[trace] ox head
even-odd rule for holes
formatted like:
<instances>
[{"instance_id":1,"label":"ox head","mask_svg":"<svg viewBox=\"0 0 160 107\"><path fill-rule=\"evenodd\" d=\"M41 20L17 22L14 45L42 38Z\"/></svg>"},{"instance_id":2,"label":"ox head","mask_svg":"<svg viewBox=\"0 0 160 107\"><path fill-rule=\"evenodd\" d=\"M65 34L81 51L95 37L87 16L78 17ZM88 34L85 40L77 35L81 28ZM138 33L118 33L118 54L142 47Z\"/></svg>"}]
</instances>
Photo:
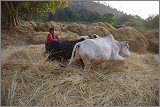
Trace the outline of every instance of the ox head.
<instances>
[{"instance_id":1,"label":"ox head","mask_svg":"<svg viewBox=\"0 0 160 107\"><path fill-rule=\"evenodd\" d=\"M123 56L130 56L129 48L129 44L128 43L130 42L126 41L122 41L124 42L119 42L120 46L120 49L119 54Z\"/></svg>"}]
</instances>

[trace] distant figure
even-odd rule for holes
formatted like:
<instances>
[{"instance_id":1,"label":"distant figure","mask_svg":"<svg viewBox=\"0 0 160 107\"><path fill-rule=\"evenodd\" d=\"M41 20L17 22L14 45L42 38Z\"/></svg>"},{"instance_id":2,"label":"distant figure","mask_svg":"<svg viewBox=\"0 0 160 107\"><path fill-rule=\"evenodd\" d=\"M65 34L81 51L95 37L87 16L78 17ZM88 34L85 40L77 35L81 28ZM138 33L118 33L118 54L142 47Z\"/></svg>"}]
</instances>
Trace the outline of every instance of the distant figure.
<instances>
[{"instance_id":1,"label":"distant figure","mask_svg":"<svg viewBox=\"0 0 160 107\"><path fill-rule=\"evenodd\" d=\"M57 37L59 36L54 33L54 27L50 27L49 30L49 32L47 36L47 41L45 43L45 53L50 53L52 50L53 45L54 46L58 46L59 43L60 45L59 41L61 41L59 37ZM58 44L57 45L57 43L58 43Z\"/></svg>"}]
</instances>

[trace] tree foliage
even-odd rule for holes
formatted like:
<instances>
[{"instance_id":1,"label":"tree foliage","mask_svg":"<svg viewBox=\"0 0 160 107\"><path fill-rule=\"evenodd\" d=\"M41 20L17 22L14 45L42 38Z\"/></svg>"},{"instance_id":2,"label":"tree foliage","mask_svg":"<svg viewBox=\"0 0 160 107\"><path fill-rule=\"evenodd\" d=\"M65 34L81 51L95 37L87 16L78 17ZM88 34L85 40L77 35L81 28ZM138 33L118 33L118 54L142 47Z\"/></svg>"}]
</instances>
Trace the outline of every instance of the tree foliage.
<instances>
[{"instance_id":1,"label":"tree foliage","mask_svg":"<svg viewBox=\"0 0 160 107\"><path fill-rule=\"evenodd\" d=\"M101 17L101 15L99 13L93 12L83 8L79 9L77 9L77 10L70 7L66 7L68 8L63 8L57 9L55 13L54 14L52 13L47 13L49 14L48 17L48 21L52 21L50 20L57 21L61 21L72 22L76 21L83 22L89 22L100 21Z\"/></svg>"},{"instance_id":2,"label":"tree foliage","mask_svg":"<svg viewBox=\"0 0 160 107\"><path fill-rule=\"evenodd\" d=\"M28 21L32 20L32 17L36 15L41 15L39 14L48 12L52 13L55 13L55 9L61 7L66 7L68 6L68 2L62 1L27 1L29 2L25 2L22 7L21 10L26 12L22 15L27 19L25 20L30 20ZM22 11L21 13L23 13Z\"/></svg>"},{"instance_id":3,"label":"tree foliage","mask_svg":"<svg viewBox=\"0 0 160 107\"><path fill-rule=\"evenodd\" d=\"M74 9L67 7L68 8L64 8L58 9L57 8L56 13L52 14L54 13L47 13L49 14L48 17L48 21L54 20L55 21L65 21L69 22L73 21L77 21L78 17L78 15L76 11Z\"/></svg>"},{"instance_id":4,"label":"tree foliage","mask_svg":"<svg viewBox=\"0 0 160 107\"><path fill-rule=\"evenodd\" d=\"M112 13L107 13L103 15L101 19L102 22L107 22L112 25L115 25L116 19L115 15Z\"/></svg>"},{"instance_id":5,"label":"tree foliage","mask_svg":"<svg viewBox=\"0 0 160 107\"><path fill-rule=\"evenodd\" d=\"M16 1L2 1L1 3L2 5L2 9L1 7L2 11L1 10L3 17L2 15L3 19L2 17L3 20L2 21L4 25L10 27L19 26L20 24L20 22L18 18L19 13L18 15L18 10L20 7L22 3L23 2L18 1L14 2Z\"/></svg>"},{"instance_id":6,"label":"tree foliage","mask_svg":"<svg viewBox=\"0 0 160 107\"><path fill-rule=\"evenodd\" d=\"M140 18L142 17L140 17L136 15L137 16L133 16L130 18L124 23L125 25L137 28L144 27L144 20Z\"/></svg>"},{"instance_id":7,"label":"tree foliage","mask_svg":"<svg viewBox=\"0 0 160 107\"><path fill-rule=\"evenodd\" d=\"M55 9L62 6L66 7L68 4L68 2L64 1L2 1L1 4L2 2L2 6L3 20L5 25L10 27L19 26L20 24L19 17L20 15L22 20L24 18L26 20L32 20L33 15L37 15L41 13L50 12L55 12Z\"/></svg>"},{"instance_id":8,"label":"tree foliage","mask_svg":"<svg viewBox=\"0 0 160 107\"><path fill-rule=\"evenodd\" d=\"M111 13L106 13L102 15L96 12L91 11L84 8L76 8L66 7L68 6L68 2L64 1L3 1L1 2L2 6L1 11L2 17L1 21L3 25L11 27L19 26L21 25L20 22L19 18L22 20L26 20L30 21L32 20L40 22L45 21L53 21L72 22L97 22L101 21L103 22L107 22L116 27L117 26L119 26L124 25L133 27L138 28L159 29L159 15L154 16L154 15L149 16L146 20L145 20L138 16L129 15L125 14L118 14L114 15L111 11Z\"/></svg>"},{"instance_id":9,"label":"tree foliage","mask_svg":"<svg viewBox=\"0 0 160 107\"><path fill-rule=\"evenodd\" d=\"M156 16L152 15L150 16L146 19L146 24L144 25L148 28L153 29L158 29L159 27L159 15L154 15Z\"/></svg>"},{"instance_id":10,"label":"tree foliage","mask_svg":"<svg viewBox=\"0 0 160 107\"><path fill-rule=\"evenodd\" d=\"M111 23L109 24L114 25L116 24L116 19L115 15L111 13L107 13L103 15L98 14L100 13L90 11L84 8L76 9L70 8L72 7L69 7L65 8L61 8L57 9L55 13L47 13L48 15L47 21L56 21L71 22L95 22L99 21Z\"/></svg>"}]
</instances>

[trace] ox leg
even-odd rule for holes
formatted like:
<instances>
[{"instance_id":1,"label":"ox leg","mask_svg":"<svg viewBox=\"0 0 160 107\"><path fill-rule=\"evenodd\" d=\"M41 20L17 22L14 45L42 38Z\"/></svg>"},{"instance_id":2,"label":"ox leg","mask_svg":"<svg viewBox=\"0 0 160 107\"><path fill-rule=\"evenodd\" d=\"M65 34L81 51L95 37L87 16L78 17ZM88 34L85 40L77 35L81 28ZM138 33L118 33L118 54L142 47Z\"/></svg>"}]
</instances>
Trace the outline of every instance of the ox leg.
<instances>
[{"instance_id":1,"label":"ox leg","mask_svg":"<svg viewBox=\"0 0 160 107\"><path fill-rule=\"evenodd\" d=\"M129 68L128 64L124 59L124 64L125 62L124 66L125 68Z\"/></svg>"},{"instance_id":2,"label":"ox leg","mask_svg":"<svg viewBox=\"0 0 160 107\"><path fill-rule=\"evenodd\" d=\"M49 60L54 61L56 59L54 55L50 55L49 58Z\"/></svg>"},{"instance_id":3,"label":"ox leg","mask_svg":"<svg viewBox=\"0 0 160 107\"><path fill-rule=\"evenodd\" d=\"M87 56L88 55L82 55L82 58L81 56L83 63L84 61L84 67L83 71L87 71L87 69L89 65L89 60Z\"/></svg>"},{"instance_id":4,"label":"ox leg","mask_svg":"<svg viewBox=\"0 0 160 107\"><path fill-rule=\"evenodd\" d=\"M49 54L48 59L47 57L47 61L52 61L56 60L57 61L61 61L61 57L57 56L59 55Z\"/></svg>"},{"instance_id":5,"label":"ox leg","mask_svg":"<svg viewBox=\"0 0 160 107\"><path fill-rule=\"evenodd\" d=\"M85 64L83 72L84 71L89 71L91 64Z\"/></svg>"},{"instance_id":6,"label":"ox leg","mask_svg":"<svg viewBox=\"0 0 160 107\"><path fill-rule=\"evenodd\" d=\"M59 53L55 53L58 51L56 51L52 53L52 59L57 61L61 62L61 57L59 56L62 56L62 53L58 52Z\"/></svg>"},{"instance_id":7,"label":"ox leg","mask_svg":"<svg viewBox=\"0 0 160 107\"><path fill-rule=\"evenodd\" d=\"M54 57L52 53L53 53L53 50L51 49L49 49L48 54L49 54L47 60L45 61L53 61L54 59Z\"/></svg>"},{"instance_id":8,"label":"ox leg","mask_svg":"<svg viewBox=\"0 0 160 107\"><path fill-rule=\"evenodd\" d=\"M61 57L58 56L56 60L60 62L61 62Z\"/></svg>"},{"instance_id":9,"label":"ox leg","mask_svg":"<svg viewBox=\"0 0 160 107\"><path fill-rule=\"evenodd\" d=\"M81 58L80 61L80 62L83 68L84 68L84 64Z\"/></svg>"},{"instance_id":10,"label":"ox leg","mask_svg":"<svg viewBox=\"0 0 160 107\"><path fill-rule=\"evenodd\" d=\"M125 59L121 56L118 55L113 58L116 60L123 60Z\"/></svg>"},{"instance_id":11,"label":"ox leg","mask_svg":"<svg viewBox=\"0 0 160 107\"><path fill-rule=\"evenodd\" d=\"M105 62L101 64L103 69L104 69L108 68L106 67L106 63Z\"/></svg>"},{"instance_id":12,"label":"ox leg","mask_svg":"<svg viewBox=\"0 0 160 107\"><path fill-rule=\"evenodd\" d=\"M76 60L78 59L74 58L72 59L72 64L74 62L76 62ZM71 59L68 59L67 62L69 63L71 60Z\"/></svg>"},{"instance_id":13,"label":"ox leg","mask_svg":"<svg viewBox=\"0 0 160 107\"><path fill-rule=\"evenodd\" d=\"M46 61L52 61L52 57L49 53L49 55Z\"/></svg>"},{"instance_id":14,"label":"ox leg","mask_svg":"<svg viewBox=\"0 0 160 107\"><path fill-rule=\"evenodd\" d=\"M94 61L94 59L91 60L86 63L85 62L84 71L90 71L92 65Z\"/></svg>"},{"instance_id":15,"label":"ox leg","mask_svg":"<svg viewBox=\"0 0 160 107\"><path fill-rule=\"evenodd\" d=\"M112 68L114 61L115 60L111 60L110 68L111 66ZM122 58L123 58L123 57L122 56Z\"/></svg>"},{"instance_id":16,"label":"ox leg","mask_svg":"<svg viewBox=\"0 0 160 107\"><path fill-rule=\"evenodd\" d=\"M56 60L60 62L62 61L61 54L61 53L57 54L56 55Z\"/></svg>"},{"instance_id":17,"label":"ox leg","mask_svg":"<svg viewBox=\"0 0 160 107\"><path fill-rule=\"evenodd\" d=\"M93 60L95 59L91 60L91 63L88 69L89 72L95 60Z\"/></svg>"},{"instance_id":18,"label":"ox leg","mask_svg":"<svg viewBox=\"0 0 160 107\"><path fill-rule=\"evenodd\" d=\"M107 67L105 62L100 65L102 65L102 69L106 69ZM110 67L114 66L113 65L113 61L111 59Z\"/></svg>"}]
</instances>

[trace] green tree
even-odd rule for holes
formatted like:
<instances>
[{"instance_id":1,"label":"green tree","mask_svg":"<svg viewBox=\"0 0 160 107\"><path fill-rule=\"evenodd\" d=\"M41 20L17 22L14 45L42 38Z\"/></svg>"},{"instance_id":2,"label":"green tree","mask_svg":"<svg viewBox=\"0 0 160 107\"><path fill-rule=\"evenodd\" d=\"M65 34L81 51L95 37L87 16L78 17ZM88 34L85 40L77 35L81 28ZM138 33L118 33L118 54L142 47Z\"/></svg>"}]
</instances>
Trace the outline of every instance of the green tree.
<instances>
[{"instance_id":1,"label":"green tree","mask_svg":"<svg viewBox=\"0 0 160 107\"><path fill-rule=\"evenodd\" d=\"M77 12L73 9L69 7L65 8L63 8L57 9L55 13L53 13L55 14L51 13L52 15L51 16L53 17L48 17L48 20L61 21L68 21L66 22L76 21L77 19Z\"/></svg>"},{"instance_id":2,"label":"green tree","mask_svg":"<svg viewBox=\"0 0 160 107\"><path fill-rule=\"evenodd\" d=\"M22 3L23 2L17 1L2 1L1 3L2 9L1 7L2 10L1 11L3 15L2 18L3 16L3 20L2 21L5 26L10 27L19 26L20 25L20 21L18 17L18 11Z\"/></svg>"},{"instance_id":3,"label":"green tree","mask_svg":"<svg viewBox=\"0 0 160 107\"><path fill-rule=\"evenodd\" d=\"M3 23L7 26L12 27L16 26L20 26L19 13L24 13L20 15L27 15L23 17L28 17L25 19L30 20L31 20L33 15L36 15L43 12L55 12L55 8L61 7L62 6L66 7L68 4L68 2L64 1L4 1L0 2L2 3L2 12L4 16L2 17L5 17L3 21L6 23Z\"/></svg>"},{"instance_id":4,"label":"green tree","mask_svg":"<svg viewBox=\"0 0 160 107\"><path fill-rule=\"evenodd\" d=\"M68 6L68 2L62 1L30 1L25 3L24 2L22 10L24 11L25 9L26 13L26 16L28 21L31 21L33 17L33 15L39 15L41 13L47 13L45 12L55 13L56 8L62 7L66 7Z\"/></svg>"},{"instance_id":5,"label":"green tree","mask_svg":"<svg viewBox=\"0 0 160 107\"><path fill-rule=\"evenodd\" d=\"M102 23L103 22L107 22L111 24L111 25L115 25L116 19L114 14L112 13L108 13L104 14L101 18Z\"/></svg>"},{"instance_id":6,"label":"green tree","mask_svg":"<svg viewBox=\"0 0 160 107\"><path fill-rule=\"evenodd\" d=\"M88 22L99 21L101 17L101 15L99 13L93 12L83 8L79 9L74 9L70 7L66 7L68 8L58 8L54 14L51 13L48 18L48 20L61 21L73 22L74 21Z\"/></svg>"},{"instance_id":7,"label":"green tree","mask_svg":"<svg viewBox=\"0 0 160 107\"><path fill-rule=\"evenodd\" d=\"M144 26L144 20L140 18L142 17L140 17L136 15L137 16L133 16L129 18L126 22L124 22L125 25L137 28L143 28Z\"/></svg>"},{"instance_id":8,"label":"green tree","mask_svg":"<svg viewBox=\"0 0 160 107\"><path fill-rule=\"evenodd\" d=\"M120 27L124 25L133 27L139 29L145 29L145 23L146 21L140 17L141 16L135 15L136 16L129 14L130 15L124 14L125 15L121 15L117 17L116 25L117 23L117 25L115 26Z\"/></svg>"},{"instance_id":9,"label":"green tree","mask_svg":"<svg viewBox=\"0 0 160 107\"><path fill-rule=\"evenodd\" d=\"M119 16L116 18L116 24L120 26L124 24L130 19L132 19L133 16L131 15L124 14Z\"/></svg>"},{"instance_id":10,"label":"green tree","mask_svg":"<svg viewBox=\"0 0 160 107\"><path fill-rule=\"evenodd\" d=\"M154 17L154 15L150 15L146 20L145 26L150 29L158 29L159 27L159 15L155 15Z\"/></svg>"}]
</instances>

